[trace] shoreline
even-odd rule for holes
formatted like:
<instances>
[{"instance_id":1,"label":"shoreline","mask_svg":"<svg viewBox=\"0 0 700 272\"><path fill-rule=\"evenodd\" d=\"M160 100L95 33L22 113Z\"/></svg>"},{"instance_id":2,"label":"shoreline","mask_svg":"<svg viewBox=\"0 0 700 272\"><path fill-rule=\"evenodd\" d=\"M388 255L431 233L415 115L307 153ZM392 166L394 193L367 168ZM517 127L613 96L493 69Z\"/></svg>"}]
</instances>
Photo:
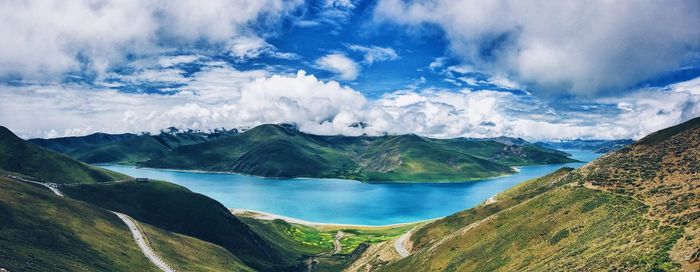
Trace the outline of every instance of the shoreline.
<instances>
[{"instance_id":1,"label":"shoreline","mask_svg":"<svg viewBox=\"0 0 700 272\"><path fill-rule=\"evenodd\" d=\"M440 217L424 220L411 222L399 223L384 225L370 225L354 224L332 223L326 223L309 221L292 217L254 210L234 208L227 209L234 215L238 216L249 217L260 220L273 221L271 220L279 219L289 223L297 224L315 227L344 227L367 228L387 228L398 227L429 222L440 219L445 217Z\"/></svg>"},{"instance_id":2,"label":"shoreline","mask_svg":"<svg viewBox=\"0 0 700 272\"><path fill-rule=\"evenodd\" d=\"M455 181L374 181L364 181L339 178L325 178L303 177L293 177L289 178L279 177L267 177L235 172L215 171L198 170L180 169L162 168L142 167L128 164L112 163L89 164L95 166L119 166L132 167L136 169L156 170L163 171L189 173L211 174L230 175L234 175L264 179L279 180L317 180L340 181L346 181L363 183L368 184L450 184L467 183L492 180L506 177L520 173L523 167L552 166L558 165L564 168L566 164L577 163L578 162L572 162L568 163L549 164L535 165L511 166L515 173L508 173L491 177L481 178L466 179Z\"/></svg>"}]
</instances>

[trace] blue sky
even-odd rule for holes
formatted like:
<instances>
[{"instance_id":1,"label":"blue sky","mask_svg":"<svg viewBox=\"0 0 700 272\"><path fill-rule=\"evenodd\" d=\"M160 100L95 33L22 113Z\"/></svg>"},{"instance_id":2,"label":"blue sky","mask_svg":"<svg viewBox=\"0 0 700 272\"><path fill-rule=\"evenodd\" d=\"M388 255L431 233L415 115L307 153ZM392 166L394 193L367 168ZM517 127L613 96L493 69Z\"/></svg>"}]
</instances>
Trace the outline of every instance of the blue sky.
<instances>
[{"instance_id":1,"label":"blue sky","mask_svg":"<svg viewBox=\"0 0 700 272\"><path fill-rule=\"evenodd\" d=\"M24 137L50 137L80 135L96 132L155 132L167 127L202 129L250 127L264 123L293 122L310 133L360 135L415 133L432 137L475 137L514 136L533 140L584 138L635 138L700 115L700 29L700 8L695 1L657 2L622 2L590 1L555 3L544 1L474 1L330 0L308 1L249 0L193 2L187 1L85 1L5 1L0 4L0 33L6 38L0 41L0 123Z\"/></svg>"}]
</instances>

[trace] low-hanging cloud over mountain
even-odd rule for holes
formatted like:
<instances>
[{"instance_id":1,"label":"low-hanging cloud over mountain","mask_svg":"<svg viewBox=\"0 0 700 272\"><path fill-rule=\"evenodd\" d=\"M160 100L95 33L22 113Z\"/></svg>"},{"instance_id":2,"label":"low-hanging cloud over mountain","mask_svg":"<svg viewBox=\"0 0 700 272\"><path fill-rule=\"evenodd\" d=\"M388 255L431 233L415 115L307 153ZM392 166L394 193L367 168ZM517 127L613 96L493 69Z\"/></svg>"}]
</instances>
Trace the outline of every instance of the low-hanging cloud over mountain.
<instances>
[{"instance_id":1,"label":"low-hanging cloud over mountain","mask_svg":"<svg viewBox=\"0 0 700 272\"><path fill-rule=\"evenodd\" d=\"M302 131L320 134L370 135L414 133L432 137L491 137L504 135L534 139L591 138L638 138L653 131L679 122L700 114L700 81L694 80L673 85L660 89L643 89L630 96L608 98L598 102L612 108L606 111L557 110L531 95L499 91L462 89L457 91L434 89L394 91L375 99L369 99L359 92L334 81L325 82L302 71L287 75L276 75L264 70L241 71L228 66L214 63L209 67L193 75L178 92L172 94L150 93L127 93L109 89L85 89L78 86L40 86L6 87L0 93L0 122L27 137L48 137L78 135L94 132L155 132L171 126L204 130L218 128L250 127L265 123L297 123ZM361 122L368 126L357 126Z\"/></svg>"}]
</instances>

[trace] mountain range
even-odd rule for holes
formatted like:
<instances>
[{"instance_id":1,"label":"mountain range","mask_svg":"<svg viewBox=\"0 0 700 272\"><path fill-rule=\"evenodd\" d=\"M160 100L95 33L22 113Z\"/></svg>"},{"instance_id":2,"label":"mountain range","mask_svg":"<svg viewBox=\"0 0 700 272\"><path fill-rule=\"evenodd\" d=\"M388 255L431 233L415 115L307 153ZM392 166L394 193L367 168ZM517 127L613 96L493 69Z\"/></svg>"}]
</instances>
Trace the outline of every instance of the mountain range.
<instances>
[{"instance_id":1,"label":"mountain range","mask_svg":"<svg viewBox=\"0 0 700 272\"><path fill-rule=\"evenodd\" d=\"M379 182L439 182L472 180L514 173L512 166L551 164L575 162L567 153L535 145L521 139L506 138L486 139L433 139L414 135L372 136L323 136L304 133L289 125L262 125L240 133L225 131L215 135L196 133L163 133L159 135L107 134L93 134L88 136L50 139L31 139L34 143L88 163L126 163L144 167L230 172L270 177L298 177L337 178Z\"/></svg>"},{"instance_id":2,"label":"mountain range","mask_svg":"<svg viewBox=\"0 0 700 272\"><path fill-rule=\"evenodd\" d=\"M592 140L574 139L576 140L555 141L541 142L537 142L534 144L547 148L565 150L569 149L580 150L587 150L592 151L596 153L602 154L621 149L622 148L635 142L631 139L605 140Z\"/></svg>"}]
</instances>

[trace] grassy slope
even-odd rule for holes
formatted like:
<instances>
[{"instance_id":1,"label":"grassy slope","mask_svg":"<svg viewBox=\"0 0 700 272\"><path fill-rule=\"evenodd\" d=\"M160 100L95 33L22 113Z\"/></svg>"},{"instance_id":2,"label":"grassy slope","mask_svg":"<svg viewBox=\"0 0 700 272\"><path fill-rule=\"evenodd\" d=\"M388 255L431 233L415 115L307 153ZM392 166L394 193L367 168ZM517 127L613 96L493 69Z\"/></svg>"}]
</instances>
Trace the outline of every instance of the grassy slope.
<instances>
[{"instance_id":1,"label":"grassy slope","mask_svg":"<svg viewBox=\"0 0 700 272\"><path fill-rule=\"evenodd\" d=\"M468 140L441 140L424 138L414 135L366 137L316 136L275 125L262 125L235 136L204 143L179 147L164 156L141 164L148 167L189 169L236 172L263 176L284 177L319 177L356 179L366 181L461 181L507 174L513 171L509 166L516 165L538 164L571 162L573 160L557 152L537 147L533 145L509 148L504 144L493 141L480 141L478 145L467 145Z\"/></svg>"},{"instance_id":2,"label":"grassy slope","mask_svg":"<svg viewBox=\"0 0 700 272\"><path fill-rule=\"evenodd\" d=\"M623 270L636 271L656 269L679 269L670 259L669 252L682 232L677 228L661 225L657 222L644 218L646 207L635 199L580 187L569 187L563 186L546 192L539 196L496 215L471 228L458 231L441 242L436 242L435 248L428 247L388 267L384 271L405 271L409 268L425 271L520 271L524 270L549 271L574 270Z\"/></svg>"},{"instance_id":3,"label":"grassy slope","mask_svg":"<svg viewBox=\"0 0 700 272\"><path fill-rule=\"evenodd\" d=\"M683 265L686 270L700 270L700 208L700 118L696 118L685 123L656 132L617 152L609 154L577 170L580 182L589 187L635 198L651 206L646 217L658 220L663 224L684 229L684 236L671 252L674 259Z\"/></svg>"},{"instance_id":4,"label":"grassy slope","mask_svg":"<svg viewBox=\"0 0 700 272\"><path fill-rule=\"evenodd\" d=\"M125 213L138 220L165 230L189 236L221 246L245 262L248 266L262 270L274 270L283 268L287 266L273 249L219 203L205 196L194 193L182 187L167 182L153 181L148 183L125 182L114 184L87 184L62 188L63 192L70 196L108 209Z\"/></svg>"},{"instance_id":5,"label":"grassy slope","mask_svg":"<svg viewBox=\"0 0 700 272\"><path fill-rule=\"evenodd\" d=\"M44 188L0 177L0 266L11 271L132 271L136 266L141 271L158 271L140 251L125 224L110 212L68 198L56 196Z\"/></svg>"},{"instance_id":6,"label":"grassy slope","mask_svg":"<svg viewBox=\"0 0 700 272\"><path fill-rule=\"evenodd\" d=\"M48 150L23 140L14 135L13 133L4 127L0 127L0 161L0 168L7 171L19 173L56 183L85 183L111 181L127 178L125 175L99 168L91 166L73 159L65 155Z\"/></svg>"},{"instance_id":7,"label":"grassy slope","mask_svg":"<svg viewBox=\"0 0 700 272\"><path fill-rule=\"evenodd\" d=\"M167 231L145 224L141 223L140 227L147 238L150 245L157 254L176 271L209 271L213 272L218 271L255 271L242 261L220 246L187 236Z\"/></svg>"},{"instance_id":8,"label":"grassy slope","mask_svg":"<svg viewBox=\"0 0 700 272\"><path fill-rule=\"evenodd\" d=\"M700 216L700 133L700 117L685 123L653 134L628 147L607 155L574 171L562 170L542 178L529 181L498 195L496 204L478 206L434 222L416 231L412 237L414 254L385 268L384 271L401 271L410 268L426 271L563 270L698 270L700 256L697 220Z\"/></svg>"},{"instance_id":9,"label":"grassy slope","mask_svg":"<svg viewBox=\"0 0 700 272\"><path fill-rule=\"evenodd\" d=\"M413 244L413 249L416 250L428 247L438 240L470 224L478 221L519 204L539 195L554 187L561 185L561 179L573 169L569 168L563 168L545 176L527 181L497 195L497 202L489 205L483 205L451 215L439 220L428 223L425 227L419 228L415 231L411 237Z\"/></svg>"}]
</instances>

